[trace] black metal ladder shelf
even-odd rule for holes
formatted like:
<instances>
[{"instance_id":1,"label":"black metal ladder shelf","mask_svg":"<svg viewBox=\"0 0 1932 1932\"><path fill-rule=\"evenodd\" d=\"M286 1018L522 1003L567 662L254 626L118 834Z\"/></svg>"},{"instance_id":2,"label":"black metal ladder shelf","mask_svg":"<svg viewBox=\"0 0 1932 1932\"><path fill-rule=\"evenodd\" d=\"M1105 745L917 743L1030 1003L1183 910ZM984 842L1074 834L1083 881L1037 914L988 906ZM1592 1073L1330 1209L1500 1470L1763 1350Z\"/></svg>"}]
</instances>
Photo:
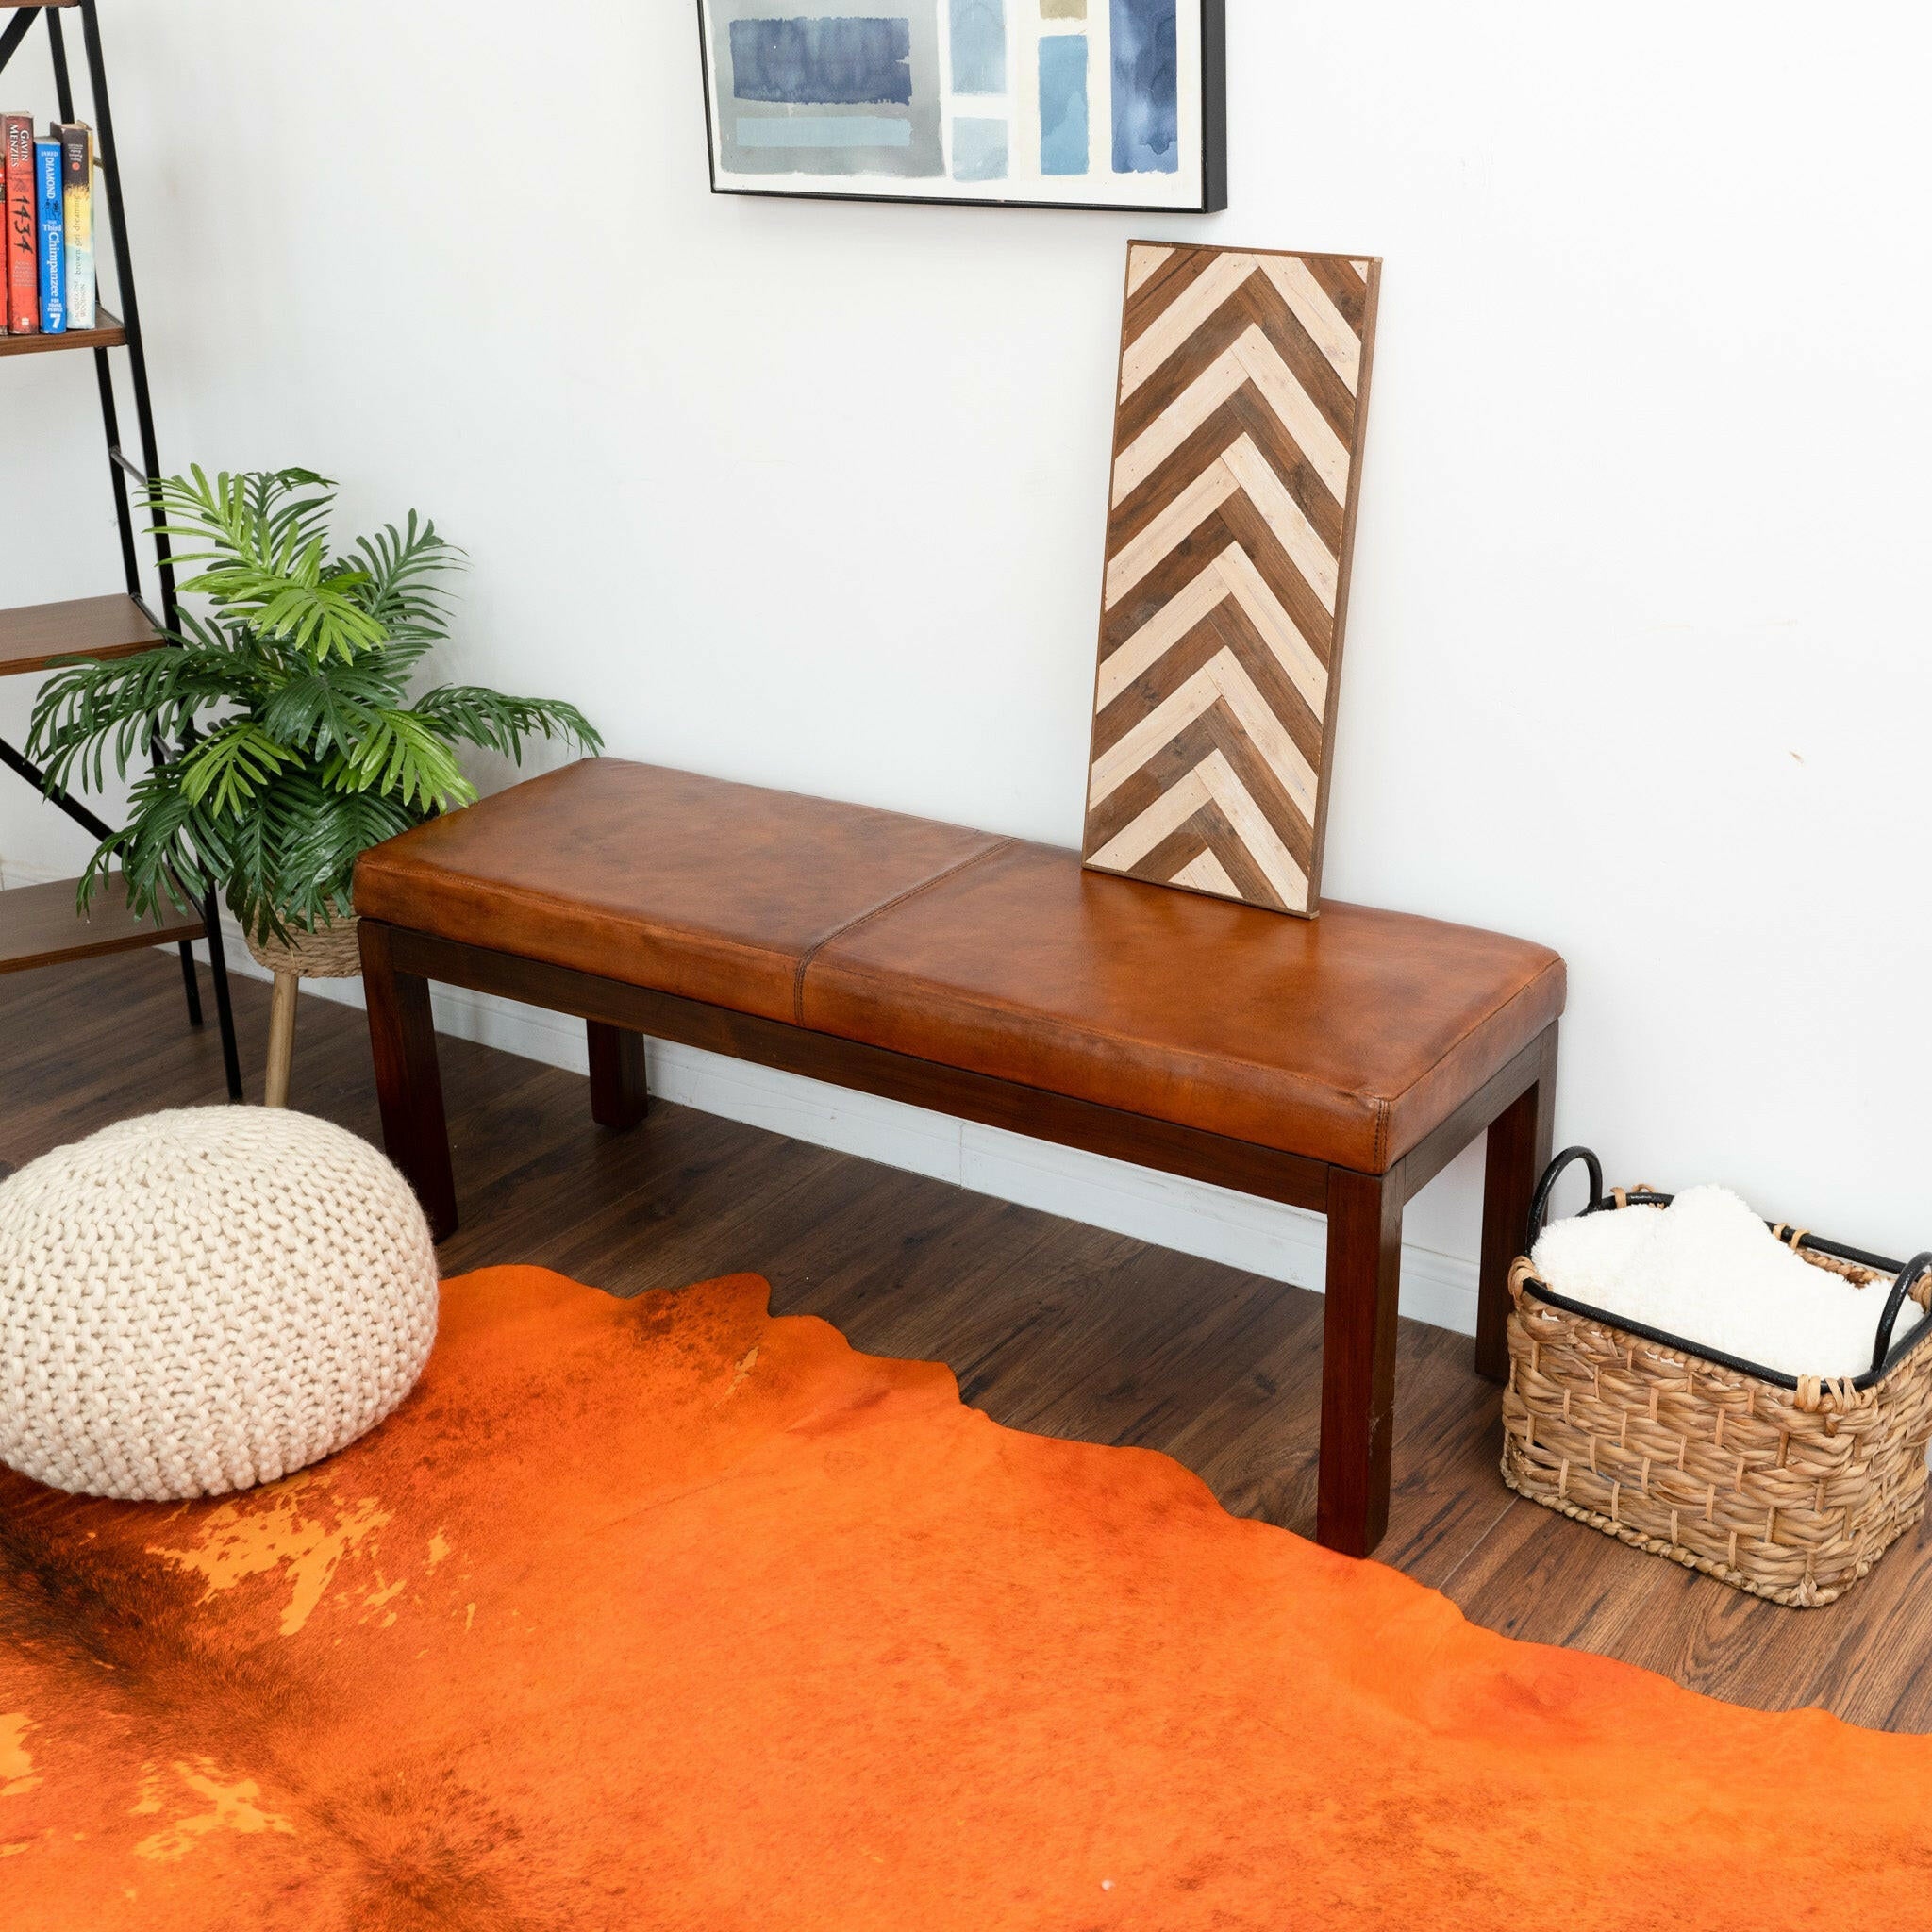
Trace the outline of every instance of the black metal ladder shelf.
<instances>
[{"instance_id":1,"label":"black metal ladder shelf","mask_svg":"<svg viewBox=\"0 0 1932 1932\"><path fill-rule=\"evenodd\" d=\"M96 307L97 326L53 335L0 335L0 356L75 350L92 351L125 580L125 593L0 611L0 675L38 674L63 655L116 658L167 645L164 635L176 627L176 580L167 536L152 530L159 610L143 591L130 479L138 486L143 512L160 471L95 0L0 0L0 15L15 14L0 35L0 75L39 18L45 17L60 120L76 119L61 12L79 12L97 143L97 176L104 188L120 315ZM145 945L178 942L190 1024L204 1024L193 941L207 940L228 1094L240 1101L242 1090L217 896L211 891L195 917L174 915L159 924L133 919L115 894L98 896L86 921L74 908L75 882L0 892L0 973L71 961ZM0 739L0 761L97 840L111 836L111 828L71 793L54 785L22 752ZM142 453L138 462L122 446L111 350L126 352Z\"/></svg>"}]
</instances>

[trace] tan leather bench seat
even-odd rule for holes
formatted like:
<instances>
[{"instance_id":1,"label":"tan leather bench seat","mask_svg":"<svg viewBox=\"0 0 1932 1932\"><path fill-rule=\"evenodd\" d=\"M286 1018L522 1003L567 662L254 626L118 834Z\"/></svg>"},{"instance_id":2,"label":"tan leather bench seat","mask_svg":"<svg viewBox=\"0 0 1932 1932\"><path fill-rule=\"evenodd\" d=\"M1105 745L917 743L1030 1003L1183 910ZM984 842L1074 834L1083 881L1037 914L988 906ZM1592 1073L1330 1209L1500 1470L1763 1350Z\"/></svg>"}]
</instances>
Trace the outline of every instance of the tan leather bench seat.
<instances>
[{"instance_id":1,"label":"tan leather bench seat","mask_svg":"<svg viewBox=\"0 0 1932 1932\"><path fill-rule=\"evenodd\" d=\"M602 758L531 780L366 854L357 874L357 908L375 919L770 1019L1368 1173L1385 1173L1556 1019L1565 1003L1564 964L1548 948L1433 920L1330 903L1313 922L1082 871L1077 854L893 813Z\"/></svg>"}]
</instances>

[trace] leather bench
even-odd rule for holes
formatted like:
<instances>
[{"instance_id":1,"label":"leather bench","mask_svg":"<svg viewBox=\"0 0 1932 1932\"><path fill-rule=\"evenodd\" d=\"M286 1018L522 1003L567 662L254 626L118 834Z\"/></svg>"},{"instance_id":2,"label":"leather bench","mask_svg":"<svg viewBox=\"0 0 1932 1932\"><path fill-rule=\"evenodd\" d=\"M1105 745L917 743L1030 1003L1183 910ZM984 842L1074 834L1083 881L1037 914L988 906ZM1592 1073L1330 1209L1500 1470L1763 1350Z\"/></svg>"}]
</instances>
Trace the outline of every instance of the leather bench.
<instances>
[{"instance_id":1,"label":"leather bench","mask_svg":"<svg viewBox=\"0 0 1932 1932\"><path fill-rule=\"evenodd\" d=\"M612 1129L633 1125L646 1108L642 1036L669 1039L1326 1213L1328 1235L1318 1537L1332 1547L1366 1555L1386 1529L1402 1213L1407 1201L1478 1134L1488 1133L1477 1368L1504 1376L1506 1277L1549 1145L1564 963L1544 947L1423 918L1329 903L1314 922L1083 871L1077 853L889 812L601 758L527 781L368 852L355 878L371 1030L385 1139L441 1238L457 1225L457 1209L427 984L449 982L583 1017L588 1022L593 1118Z\"/></svg>"}]
</instances>

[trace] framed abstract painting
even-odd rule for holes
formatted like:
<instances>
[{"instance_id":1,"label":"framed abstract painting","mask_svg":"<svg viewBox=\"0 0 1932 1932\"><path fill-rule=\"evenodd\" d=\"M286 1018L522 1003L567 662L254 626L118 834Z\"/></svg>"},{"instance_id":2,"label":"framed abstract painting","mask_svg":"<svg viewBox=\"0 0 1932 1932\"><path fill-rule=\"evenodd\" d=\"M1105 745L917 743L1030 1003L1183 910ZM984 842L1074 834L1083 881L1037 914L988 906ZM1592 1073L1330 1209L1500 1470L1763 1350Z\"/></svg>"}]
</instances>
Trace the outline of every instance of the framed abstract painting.
<instances>
[{"instance_id":1,"label":"framed abstract painting","mask_svg":"<svg viewBox=\"0 0 1932 1932\"><path fill-rule=\"evenodd\" d=\"M698 0L713 192L719 192L1182 212L1214 212L1226 207L1224 0Z\"/></svg>"}]
</instances>

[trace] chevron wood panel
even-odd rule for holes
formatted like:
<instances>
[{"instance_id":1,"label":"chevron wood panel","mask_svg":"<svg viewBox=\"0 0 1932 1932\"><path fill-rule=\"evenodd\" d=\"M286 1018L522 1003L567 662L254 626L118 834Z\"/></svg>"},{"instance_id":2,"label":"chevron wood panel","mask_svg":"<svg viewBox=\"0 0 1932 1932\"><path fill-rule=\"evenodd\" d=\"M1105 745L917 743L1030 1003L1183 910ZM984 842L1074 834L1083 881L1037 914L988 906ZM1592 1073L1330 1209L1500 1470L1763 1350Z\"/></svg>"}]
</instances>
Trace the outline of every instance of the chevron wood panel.
<instances>
[{"instance_id":1,"label":"chevron wood panel","mask_svg":"<svg viewBox=\"0 0 1932 1932\"><path fill-rule=\"evenodd\" d=\"M1307 916L1318 910L1327 785L1380 273L1379 259L1133 242L1129 245L1085 848L1089 867Z\"/></svg>"}]
</instances>

